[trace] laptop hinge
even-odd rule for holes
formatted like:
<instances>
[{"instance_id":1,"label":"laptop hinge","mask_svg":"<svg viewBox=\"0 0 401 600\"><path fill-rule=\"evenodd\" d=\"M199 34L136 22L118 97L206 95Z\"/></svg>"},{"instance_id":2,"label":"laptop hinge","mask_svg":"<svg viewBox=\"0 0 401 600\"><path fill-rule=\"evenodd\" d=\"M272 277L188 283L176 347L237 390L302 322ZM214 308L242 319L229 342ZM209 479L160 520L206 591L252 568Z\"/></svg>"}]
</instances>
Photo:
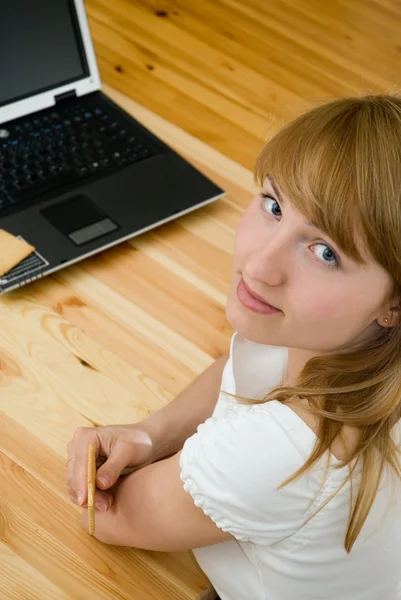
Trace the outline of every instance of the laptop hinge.
<instances>
[{"instance_id":1,"label":"laptop hinge","mask_svg":"<svg viewBox=\"0 0 401 600\"><path fill-rule=\"evenodd\" d=\"M62 94L57 95L54 97L56 104L59 102L76 97L76 92L75 90L71 90Z\"/></svg>"}]
</instances>

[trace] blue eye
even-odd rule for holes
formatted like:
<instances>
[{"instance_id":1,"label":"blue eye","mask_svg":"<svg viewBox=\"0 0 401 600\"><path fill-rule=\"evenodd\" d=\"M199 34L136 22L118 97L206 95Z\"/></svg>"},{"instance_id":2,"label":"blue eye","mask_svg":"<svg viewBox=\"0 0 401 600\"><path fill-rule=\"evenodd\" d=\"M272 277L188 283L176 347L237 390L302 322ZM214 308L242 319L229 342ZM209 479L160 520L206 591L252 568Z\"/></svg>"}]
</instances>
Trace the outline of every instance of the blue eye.
<instances>
[{"instance_id":1,"label":"blue eye","mask_svg":"<svg viewBox=\"0 0 401 600\"><path fill-rule=\"evenodd\" d=\"M326 259L334 258L334 263L332 262L328 263L316 258L316 255L314 255L316 262L320 263L329 268L339 268L339 260L336 254L327 244L321 243L317 243L311 247L322 246L326 248L327 252L323 252ZM261 208L264 213L270 214L275 217L282 216L270 212L264 208L267 205L266 200L271 201L273 205L277 205L281 214L281 208L277 200L272 196L261 191L258 196L262 199ZM276 208L271 210L277 210Z\"/></svg>"}]
</instances>

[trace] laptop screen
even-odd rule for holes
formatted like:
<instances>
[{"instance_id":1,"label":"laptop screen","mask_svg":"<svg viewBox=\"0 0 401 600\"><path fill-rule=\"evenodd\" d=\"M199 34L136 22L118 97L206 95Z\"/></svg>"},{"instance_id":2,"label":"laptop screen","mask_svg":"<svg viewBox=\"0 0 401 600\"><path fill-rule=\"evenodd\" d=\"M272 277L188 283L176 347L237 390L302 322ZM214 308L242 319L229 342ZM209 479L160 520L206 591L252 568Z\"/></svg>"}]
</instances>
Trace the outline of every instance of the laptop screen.
<instances>
[{"instance_id":1,"label":"laptop screen","mask_svg":"<svg viewBox=\"0 0 401 600\"><path fill-rule=\"evenodd\" d=\"M34 95L88 76L89 72L84 53L75 12L73 0L9 0L1 11L0 26L0 106Z\"/></svg>"}]
</instances>

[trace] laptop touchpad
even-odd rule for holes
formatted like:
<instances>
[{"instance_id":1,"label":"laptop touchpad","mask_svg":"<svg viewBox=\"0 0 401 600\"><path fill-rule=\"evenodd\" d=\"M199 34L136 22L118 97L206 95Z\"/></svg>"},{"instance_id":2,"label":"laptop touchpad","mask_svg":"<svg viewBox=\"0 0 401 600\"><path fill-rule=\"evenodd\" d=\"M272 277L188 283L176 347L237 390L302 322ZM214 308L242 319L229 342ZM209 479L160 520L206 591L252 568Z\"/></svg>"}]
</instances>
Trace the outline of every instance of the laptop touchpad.
<instances>
[{"instance_id":1,"label":"laptop touchpad","mask_svg":"<svg viewBox=\"0 0 401 600\"><path fill-rule=\"evenodd\" d=\"M75 244L79 246L92 241L119 228L120 227L88 199L84 194L80 194L62 202L41 211L45 218L62 233L72 240Z\"/></svg>"}]
</instances>

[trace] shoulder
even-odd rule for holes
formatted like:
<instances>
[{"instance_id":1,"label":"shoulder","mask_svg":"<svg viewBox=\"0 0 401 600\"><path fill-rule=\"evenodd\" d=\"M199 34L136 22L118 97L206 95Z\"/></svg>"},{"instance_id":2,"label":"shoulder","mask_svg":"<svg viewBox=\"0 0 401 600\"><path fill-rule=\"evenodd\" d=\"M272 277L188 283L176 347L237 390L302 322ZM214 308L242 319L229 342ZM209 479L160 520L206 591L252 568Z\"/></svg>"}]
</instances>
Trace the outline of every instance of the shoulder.
<instances>
[{"instance_id":1,"label":"shoulder","mask_svg":"<svg viewBox=\"0 0 401 600\"><path fill-rule=\"evenodd\" d=\"M277 401L273 401L262 404L246 405L238 405L227 410L221 418L211 417L198 427L197 433L186 441L183 448L182 463L185 467L204 472L208 477L212 477L212 471L219 471L222 480L231 485L233 489L240 488L246 480L250 496L257 490L270 490L279 485L303 465L312 448L313 433L306 441L303 437L306 427L292 411Z\"/></svg>"},{"instance_id":2,"label":"shoulder","mask_svg":"<svg viewBox=\"0 0 401 600\"><path fill-rule=\"evenodd\" d=\"M196 505L202 508L214 521L230 523L228 531L238 539L273 541L304 517L316 487L310 485L305 477L279 489L280 485L305 463L305 457L294 439L290 410L275 401L263 404L237 407L227 410L222 418L212 417L199 426L196 433L185 442L180 458L181 476L185 488L192 496Z\"/></svg>"},{"instance_id":3,"label":"shoulder","mask_svg":"<svg viewBox=\"0 0 401 600\"><path fill-rule=\"evenodd\" d=\"M247 453L253 452L256 447L268 448L272 450L278 443L281 448L285 447L288 451L283 458L292 461L292 457L303 462L305 458L304 448L306 444L310 453L315 436L312 431L307 432L308 428L304 421L289 408L275 400L250 404L241 404L236 399L225 411L221 416L213 416L198 426L196 436L201 439L211 447L223 448L240 449Z\"/></svg>"}]
</instances>

